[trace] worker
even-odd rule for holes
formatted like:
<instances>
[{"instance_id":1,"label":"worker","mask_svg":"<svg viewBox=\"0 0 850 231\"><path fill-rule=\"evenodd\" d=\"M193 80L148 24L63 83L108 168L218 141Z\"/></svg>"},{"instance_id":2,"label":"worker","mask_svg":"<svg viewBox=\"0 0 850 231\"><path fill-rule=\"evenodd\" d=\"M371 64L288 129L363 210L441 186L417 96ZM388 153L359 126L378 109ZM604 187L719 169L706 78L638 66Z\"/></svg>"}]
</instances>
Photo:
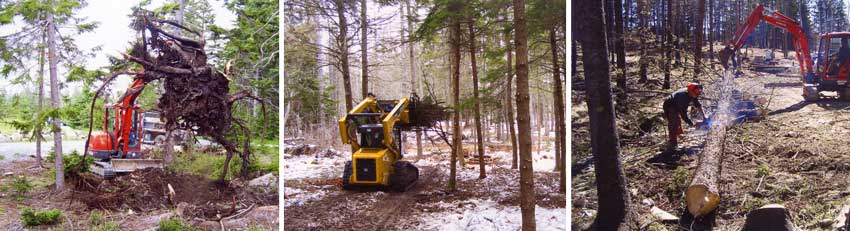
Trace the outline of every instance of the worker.
<instances>
[{"instance_id":1,"label":"worker","mask_svg":"<svg viewBox=\"0 0 850 231\"><path fill-rule=\"evenodd\" d=\"M678 147L678 136L684 134L681 124L682 119L690 126L694 125L687 114L688 108L692 103L703 117L703 122L705 119L701 104L698 99L699 95L701 95L703 88L699 83L689 83L686 88L680 89L674 92L666 98L663 104L664 117L668 122L668 143L667 150L671 151Z\"/></svg>"},{"instance_id":2,"label":"worker","mask_svg":"<svg viewBox=\"0 0 850 231\"><path fill-rule=\"evenodd\" d=\"M836 55L836 57L830 65L829 72L829 74L836 74L842 65L843 65L848 61L850 61L850 47L848 47L848 38L841 38L841 46L838 51Z\"/></svg>"}]
</instances>

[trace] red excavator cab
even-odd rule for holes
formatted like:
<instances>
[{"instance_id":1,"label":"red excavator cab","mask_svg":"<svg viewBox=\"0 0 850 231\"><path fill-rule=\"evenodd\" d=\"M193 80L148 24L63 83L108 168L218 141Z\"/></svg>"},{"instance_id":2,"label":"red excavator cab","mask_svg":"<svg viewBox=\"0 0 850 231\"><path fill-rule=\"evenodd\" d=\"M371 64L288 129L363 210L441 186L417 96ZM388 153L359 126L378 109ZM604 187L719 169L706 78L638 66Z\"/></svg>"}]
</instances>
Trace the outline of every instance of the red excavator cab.
<instances>
[{"instance_id":1,"label":"red excavator cab","mask_svg":"<svg viewBox=\"0 0 850 231\"><path fill-rule=\"evenodd\" d=\"M839 54L842 44L842 40L850 40L850 32L832 32L821 35L818 46L817 53L818 60L816 66L817 74L817 92L824 91L834 91L838 93L839 99L846 100L850 100L850 82L848 78L850 74L850 60L845 60L841 63L837 63Z\"/></svg>"}]
</instances>

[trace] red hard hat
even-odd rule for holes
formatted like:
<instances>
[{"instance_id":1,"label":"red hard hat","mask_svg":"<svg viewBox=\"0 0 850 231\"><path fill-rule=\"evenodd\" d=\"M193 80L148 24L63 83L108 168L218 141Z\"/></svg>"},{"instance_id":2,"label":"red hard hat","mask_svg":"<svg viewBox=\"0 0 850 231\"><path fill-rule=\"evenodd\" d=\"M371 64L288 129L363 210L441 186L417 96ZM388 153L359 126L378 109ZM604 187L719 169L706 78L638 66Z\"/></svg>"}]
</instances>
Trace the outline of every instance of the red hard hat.
<instances>
[{"instance_id":1,"label":"red hard hat","mask_svg":"<svg viewBox=\"0 0 850 231\"><path fill-rule=\"evenodd\" d=\"M698 83L689 83L687 87L687 89L690 95L693 96L697 96L701 94L703 87Z\"/></svg>"}]
</instances>

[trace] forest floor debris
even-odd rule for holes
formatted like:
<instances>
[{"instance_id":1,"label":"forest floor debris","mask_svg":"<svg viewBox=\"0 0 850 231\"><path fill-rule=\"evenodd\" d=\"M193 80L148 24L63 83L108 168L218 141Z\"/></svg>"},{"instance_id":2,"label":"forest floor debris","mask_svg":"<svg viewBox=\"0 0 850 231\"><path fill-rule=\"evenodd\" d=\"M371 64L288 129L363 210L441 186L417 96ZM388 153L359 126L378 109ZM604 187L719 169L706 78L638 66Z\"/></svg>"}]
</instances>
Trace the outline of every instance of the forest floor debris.
<instances>
[{"instance_id":1,"label":"forest floor debris","mask_svg":"<svg viewBox=\"0 0 850 231\"><path fill-rule=\"evenodd\" d=\"M420 179L408 192L400 193L371 190L355 191L343 191L339 185L344 164L350 154L342 152L332 158L314 154L324 151L313 151L314 155L295 155L285 154L286 164L283 171L284 179L284 209L287 215L284 219L288 227L296 229L326 230L330 229L435 230L444 229L442 225L449 225L453 227L479 227L500 230L514 230L520 228L518 170L510 169L511 154L509 144L506 152L503 144L489 143L486 156L491 156L492 163L488 162L486 179L478 179L478 165L467 163L467 167L458 169L456 193L445 192L449 172L448 149L441 143L430 144L423 141L423 155L417 158L415 149L409 145L404 158L420 168ZM554 154L550 151L534 152L538 228L542 230L565 230L566 197L558 191L558 173L554 171ZM552 149L550 143L542 146L545 150ZM472 160L472 155L467 155L467 161ZM475 146L464 144L471 150ZM306 166L301 163L315 163ZM299 145L288 145L293 148Z\"/></svg>"},{"instance_id":2,"label":"forest floor debris","mask_svg":"<svg viewBox=\"0 0 850 231\"><path fill-rule=\"evenodd\" d=\"M85 173L78 181L71 180L68 184L79 184L68 187L74 189L57 192L52 188L51 171L29 167L34 166L34 158L25 158L19 160L0 162L0 171L13 173L11 175L0 177L0 188L6 188L13 176L26 176L34 187L23 197L13 197L7 188L0 196L0 218L0 226L7 230L22 230L20 212L25 207L40 209L55 208L63 211L62 223L48 227L63 230L88 230L101 226L106 222L123 230L144 230L156 227L159 221L173 217L178 217L197 227L203 227L204 222L213 220L219 228L219 220L225 217L235 216L222 222L228 227L247 229L251 227L271 229L278 226L277 219L253 219L268 210L277 211L278 204L277 189L272 192L259 190L240 180L231 181L228 185L217 184L205 177L183 173L173 173L157 169L147 169L108 180ZM93 213L97 213L104 222L94 225L89 221ZM169 184L173 190L173 195L169 191Z\"/></svg>"},{"instance_id":3,"label":"forest floor debris","mask_svg":"<svg viewBox=\"0 0 850 231\"><path fill-rule=\"evenodd\" d=\"M842 205L850 195L850 188L845 185L850 178L845 172L850 171L850 160L845 157L850 150L844 137L850 136L850 125L844 122L850 121L850 102L838 101L833 93L823 93L822 99L816 103L808 103L803 100L801 86L783 83L800 82L799 78L794 79L779 75L745 71L734 81L744 92L770 99L768 115L758 123L745 123L731 127L725 145L725 158L720 181L724 198L717 210L714 230L736 230L743 226L746 213L767 204L780 203L787 208L797 226L805 230L830 228ZM649 161L661 152L659 145L666 141L665 123L658 124L644 135L638 135L639 120L660 112L660 106L665 94L633 93L629 96L636 101L628 111L618 112L618 127L621 137L621 155L633 206L641 224L652 223L647 230L677 230L682 224L661 224L654 222L650 210L654 205L679 217L685 213L682 195L695 170L704 135L689 128L678 155L662 164ZM572 219L574 229L589 226L597 209L595 179L592 163L572 178ZM572 166L590 157L586 107L581 97L584 93L573 91L572 135ZM690 79L692 73L682 73L678 67L673 73L673 88ZM650 75L661 78L661 72ZM660 87L652 85L645 88L655 89Z\"/></svg>"}]
</instances>

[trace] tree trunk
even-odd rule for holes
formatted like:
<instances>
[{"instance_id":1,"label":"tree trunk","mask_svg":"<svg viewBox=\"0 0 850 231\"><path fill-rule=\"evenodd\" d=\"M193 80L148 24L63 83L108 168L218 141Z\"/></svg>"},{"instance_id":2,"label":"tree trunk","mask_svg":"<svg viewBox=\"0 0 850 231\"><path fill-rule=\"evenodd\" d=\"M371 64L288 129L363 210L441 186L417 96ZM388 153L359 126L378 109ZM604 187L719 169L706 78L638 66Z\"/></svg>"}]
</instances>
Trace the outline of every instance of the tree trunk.
<instances>
[{"instance_id":1,"label":"tree trunk","mask_svg":"<svg viewBox=\"0 0 850 231\"><path fill-rule=\"evenodd\" d=\"M461 56L460 51L460 39L461 27L459 19L455 19L451 28L450 36L451 36L450 42L452 57L451 63L452 85L452 103L454 110L452 117L452 139L453 137L452 147L451 166L448 190L453 192L456 188L456 178L457 160L462 154L462 133L460 121L460 115L461 111L459 110L460 104L459 92L460 64L460 60Z\"/></svg>"},{"instance_id":2,"label":"tree trunk","mask_svg":"<svg viewBox=\"0 0 850 231\"><path fill-rule=\"evenodd\" d=\"M48 52L49 72L50 76L51 100L52 107L56 109L60 108L60 93L57 69L58 67L58 62L56 42L56 28L53 13L48 11L47 16L48 36L47 34ZM52 129L54 138L55 166L56 181L55 184L57 190L61 191L64 187L64 169L62 143L61 128L61 123L60 118L52 118L53 126L57 129Z\"/></svg>"},{"instance_id":3,"label":"tree trunk","mask_svg":"<svg viewBox=\"0 0 850 231\"><path fill-rule=\"evenodd\" d=\"M747 213L744 225L741 230L744 231L796 231L800 230L793 222L791 216L784 206L777 204L769 204L751 211Z\"/></svg>"},{"instance_id":4,"label":"tree trunk","mask_svg":"<svg viewBox=\"0 0 850 231\"><path fill-rule=\"evenodd\" d=\"M602 30L605 26L601 4L597 1L592 1L584 4L579 11L585 15L578 28L582 37L580 39L582 45L587 98L587 103L590 121L591 151L594 156L598 201L598 211L593 225L596 230L624 230L628 229L626 222L628 212L630 208L630 200L626 187L627 183L621 164L619 153L619 142L617 134L608 64L603 57L607 50L606 38Z\"/></svg>"},{"instance_id":5,"label":"tree trunk","mask_svg":"<svg viewBox=\"0 0 850 231\"><path fill-rule=\"evenodd\" d=\"M361 47L361 94L364 99L368 93L368 83L369 85L368 76L368 66L367 45L368 47L367 38L368 21L367 14L367 0L361 0L360 2L361 8L360 12L361 20L361 39L360 43Z\"/></svg>"},{"instance_id":6,"label":"tree trunk","mask_svg":"<svg viewBox=\"0 0 850 231\"><path fill-rule=\"evenodd\" d=\"M408 45L409 57L409 62L411 89L411 95L417 95L417 91L419 83L416 67L414 59L415 58L414 51L415 47L413 42L409 40ZM422 153L422 133L421 129L415 129L416 142L417 154L417 158L421 157ZM412 8L411 10L410 0L405 0L406 9L408 17L407 23L408 31L413 31L413 21L411 20L413 13ZM407 33L410 34L410 32Z\"/></svg>"},{"instance_id":7,"label":"tree trunk","mask_svg":"<svg viewBox=\"0 0 850 231\"><path fill-rule=\"evenodd\" d=\"M667 39L666 48L666 57L664 61L664 81L661 89L670 89L671 87L670 83L672 51L673 47L672 48L673 38L673 29L672 22L674 18L672 14L673 0L667 0L667 18L666 25L667 31L666 35Z\"/></svg>"},{"instance_id":8,"label":"tree trunk","mask_svg":"<svg viewBox=\"0 0 850 231\"><path fill-rule=\"evenodd\" d=\"M520 163L520 205L522 217L522 230L527 231L532 230L536 230L535 213L536 199L534 188L534 183L532 159L532 151L531 132L529 106L529 90L527 28L525 12L525 0L513 0L513 8L515 31L516 63L517 83L517 92L516 96L517 108L517 115Z\"/></svg>"},{"instance_id":9,"label":"tree trunk","mask_svg":"<svg viewBox=\"0 0 850 231\"><path fill-rule=\"evenodd\" d=\"M694 72L695 74L694 79L699 79L701 73L702 63L702 48L704 31L703 31L705 12L705 0L698 0L698 13L696 19L696 30L694 42L694 56L695 68Z\"/></svg>"},{"instance_id":10,"label":"tree trunk","mask_svg":"<svg viewBox=\"0 0 850 231\"><path fill-rule=\"evenodd\" d=\"M513 106L511 98L512 93L513 73L512 69L513 65L512 56L512 45L510 37L510 33L506 33L505 37L505 41L507 45L507 82L505 91L507 99L506 104L508 133L511 143L512 156L511 169L517 169L518 165L518 153L517 136L514 123L515 123L514 116Z\"/></svg>"},{"instance_id":11,"label":"tree trunk","mask_svg":"<svg viewBox=\"0 0 850 231\"><path fill-rule=\"evenodd\" d=\"M622 100L626 99L627 95L627 75L625 46L624 33L624 27L622 11L623 5L623 0L614 0L614 14L615 20L614 47L616 54L616 59L617 67L620 72L617 81L617 85L620 90L619 99Z\"/></svg>"},{"instance_id":12,"label":"tree trunk","mask_svg":"<svg viewBox=\"0 0 850 231\"><path fill-rule=\"evenodd\" d=\"M478 157L479 165L479 179L483 179L486 178L484 157L484 148L483 133L481 123L481 117L478 84L478 73L476 59L476 54L477 50L475 45L476 37L474 29L474 18L472 18L468 24L469 34L470 57L473 87L474 115L474 120L476 129L477 147L479 158Z\"/></svg>"},{"instance_id":13,"label":"tree trunk","mask_svg":"<svg viewBox=\"0 0 850 231\"><path fill-rule=\"evenodd\" d=\"M168 166L173 162L174 156L174 145L173 130L176 128L170 127L166 127L165 139L163 143L163 160L165 165ZM176 19L177 23L182 25L184 22L185 0L177 0L178 8L176 12ZM175 33L178 37L182 34L182 30L176 30ZM163 90L165 85L160 85L163 86Z\"/></svg>"},{"instance_id":14,"label":"tree trunk","mask_svg":"<svg viewBox=\"0 0 850 231\"><path fill-rule=\"evenodd\" d=\"M717 24L715 20L715 0L710 0L709 5L709 24L710 26L708 39L710 51L709 54L709 62L710 62L713 69L714 65L714 62L712 61L714 58L714 48L713 44L714 40L714 31L716 27Z\"/></svg>"},{"instance_id":15,"label":"tree trunk","mask_svg":"<svg viewBox=\"0 0 850 231\"><path fill-rule=\"evenodd\" d=\"M347 20L345 16L345 5L343 0L335 0L336 9L339 21L339 33L337 39L337 46L340 51L340 69L344 84L346 113L353 108L353 99L350 79L348 43L347 38Z\"/></svg>"},{"instance_id":16,"label":"tree trunk","mask_svg":"<svg viewBox=\"0 0 850 231\"><path fill-rule=\"evenodd\" d=\"M637 11L639 22L638 31L637 35L640 37L641 51L640 49L639 72L639 83L645 83L648 79L647 75L648 63L646 50L648 45L646 42L646 36L643 34L649 32L646 28L647 24L646 15L646 0L638 0L637 5L638 3Z\"/></svg>"},{"instance_id":17,"label":"tree trunk","mask_svg":"<svg viewBox=\"0 0 850 231\"><path fill-rule=\"evenodd\" d=\"M560 175L560 192L565 193L566 191L566 174L565 167L566 144L565 104L560 71L558 60L559 55L556 36L557 29L553 26L549 32L550 45L552 52L553 76L554 89L553 92L555 117L554 115L555 124L557 155L556 162L557 162L556 166L559 167Z\"/></svg>"},{"instance_id":18,"label":"tree trunk","mask_svg":"<svg viewBox=\"0 0 850 231\"><path fill-rule=\"evenodd\" d=\"M43 47L39 49L39 74L37 83L38 85L38 97L37 108L35 118L36 120L40 120L41 112L43 111L44 93L44 77L45 55L44 49ZM33 131L36 139L36 166L43 168L42 157L42 147L41 143L42 139L43 127L42 125L42 129L38 129L37 131ZM43 35L42 44L46 43L46 37Z\"/></svg>"}]
</instances>

